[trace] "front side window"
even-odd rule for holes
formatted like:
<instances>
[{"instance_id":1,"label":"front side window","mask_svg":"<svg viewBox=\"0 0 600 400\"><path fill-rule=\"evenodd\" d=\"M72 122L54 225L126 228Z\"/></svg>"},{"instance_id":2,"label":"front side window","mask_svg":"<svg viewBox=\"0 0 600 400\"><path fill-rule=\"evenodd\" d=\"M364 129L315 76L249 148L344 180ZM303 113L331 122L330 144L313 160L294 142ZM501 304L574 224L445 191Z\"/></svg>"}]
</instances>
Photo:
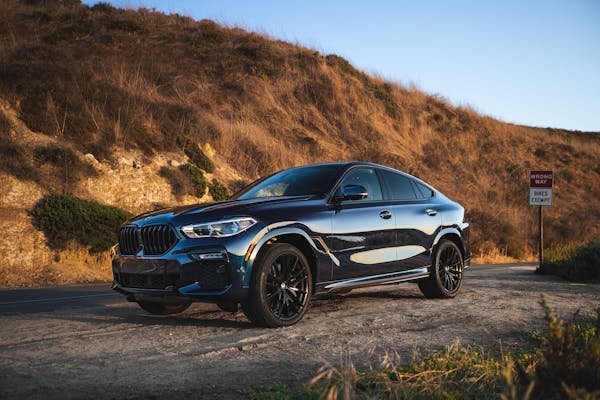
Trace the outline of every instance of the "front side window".
<instances>
[{"instance_id":1,"label":"front side window","mask_svg":"<svg viewBox=\"0 0 600 400\"><path fill-rule=\"evenodd\" d=\"M241 200L256 198L273 197L296 196L315 195L328 193L341 172L342 166L335 164L329 165L317 165L290 169L279 172L255 183L241 192L235 199Z\"/></svg>"},{"instance_id":2,"label":"front side window","mask_svg":"<svg viewBox=\"0 0 600 400\"><path fill-rule=\"evenodd\" d=\"M344 177L337 192L340 192L344 186L351 185L359 185L365 188L368 194L367 198L360 200L353 200L356 201L369 201L382 200L382 190L375 170L371 168L354 168Z\"/></svg>"}]
</instances>

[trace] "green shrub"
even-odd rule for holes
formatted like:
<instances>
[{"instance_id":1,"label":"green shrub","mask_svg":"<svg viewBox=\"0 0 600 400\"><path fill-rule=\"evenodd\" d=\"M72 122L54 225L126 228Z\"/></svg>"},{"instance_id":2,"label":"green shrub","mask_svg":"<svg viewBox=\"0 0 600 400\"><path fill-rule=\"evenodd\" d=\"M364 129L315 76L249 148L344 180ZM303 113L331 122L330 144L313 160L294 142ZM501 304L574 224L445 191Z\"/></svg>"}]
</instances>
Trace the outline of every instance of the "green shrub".
<instances>
[{"instance_id":1,"label":"green shrub","mask_svg":"<svg viewBox=\"0 0 600 400\"><path fill-rule=\"evenodd\" d=\"M542 300L542 305L545 311L545 317L548 328L547 334L542 337L537 353L534 377L533 381L537 382L534 392L538 398L548 399L557 398L567 398L569 392L575 389L591 392L600 390L600 308L596 313L596 317L580 320L564 321Z\"/></svg>"},{"instance_id":2,"label":"green shrub","mask_svg":"<svg viewBox=\"0 0 600 400\"><path fill-rule=\"evenodd\" d=\"M196 195L197 197L201 197L205 194L207 186L206 180L202 172L199 168L192 164L188 163L179 166L179 170L181 171L189 177L192 187L192 191L190 194Z\"/></svg>"},{"instance_id":3,"label":"green shrub","mask_svg":"<svg viewBox=\"0 0 600 400\"><path fill-rule=\"evenodd\" d=\"M421 356L416 355L414 361L408 365L397 363L393 357L384 357L380 366L358 370L351 364L339 369L334 367L322 368L307 387L293 389L283 385L266 386L251 394L252 399L346 399L461 399L500 398L504 400L529 399L598 399L600 395L600 309L594 317L566 322L557 317L542 298L541 304L544 309L547 329L537 336L536 342L531 343L521 353L499 357L485 352L481 347L453 345L443 350L430 351Z\"/></svg>"},{"instance_id":4,"label":"green shrub","mask_svg":"<svg viewBox=\"0 0 600 400\"><path fill-rule=\"evenodd\" d=\"M86 200L72 196L66 195L51 194L43 197L36 204L31 212L34 225L45 233L48 245L54 249L64 249L70 241L75 241L84 246L89 246L92 253L106 250L117 242L117 232L122 223L131 217L130 213L116 207L104 205L95 201Z\"/></svg>"},{"instance_id":5,"label":"green shrub","mask_svg":"<svg viewBox=\"0 0 600 400\"><path fill-rule=\"evenodd\" d=\"M177 138L177 144L188 157L192 163L201 169L205 171L210 173L214 172L215 167L213 162L204 153L200 148L196 142L192 140L188 135L182 135Z\"/></svg>"},{"instance_id":6,"label":"green shrub","mask_svg":"<svg viewBox=\"0 0 600 400\"><path fill-rule=\"evenodd\" d=\"M568 280L586 282L600 282L600 239L596 239L586 244L570 244L563 246L550 249L545 253L544 261L540 267L535 272L542 274L552 274L560 276Z\"/></svg>"},{"instance_id":7,"label":"green shrub","mask_svg":"<svg viewBox=\"0 0 600 400\"><path fill-rule=\"evenodd\" d=\"M225 200L229 198L229 194L227 188L219 182L217 180L213 179L211 183L209 185L209 192L212 197L215 201L220 201Z\"/></svg>"}]
</instances>

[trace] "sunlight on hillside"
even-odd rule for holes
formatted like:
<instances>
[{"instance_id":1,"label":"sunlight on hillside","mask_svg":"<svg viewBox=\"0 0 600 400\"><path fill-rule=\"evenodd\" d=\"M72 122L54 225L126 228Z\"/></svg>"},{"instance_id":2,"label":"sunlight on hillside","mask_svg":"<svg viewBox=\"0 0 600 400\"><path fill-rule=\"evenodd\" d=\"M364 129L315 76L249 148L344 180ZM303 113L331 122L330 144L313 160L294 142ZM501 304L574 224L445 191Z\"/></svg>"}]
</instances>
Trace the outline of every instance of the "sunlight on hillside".
<instances>
[{"instance_id":1,"label":"sunlight on hillside","mask_svg":"<svg viewBox=\"0 0 600 400\"><path fill-rule=\"evenodd\" d=\"M37 197L50 192L73 193L133 211L189 201L201 196L212 197L206 188L210 179L232 192L249 181L279 169L321 161L360 160L390 165L424 179L466 207L474 255L505 260L531 258L536 245L535 210L527 204L529 169L553 169L556 175L555 200L546 215L546 237L550 244L587 241L600 233L600 135L511 125L479 114L468 108L454 107L446 100L363 73L342 58L219 24L144 10L119 10L102 3L90 8L74 1L46 7L2 1L0 5L0 102L0 173L3 180L15 179L34 189ZM114 169L127 154L132 160L127 167L159 185L145 201L138 189L121 186L118 194L93 189L94 183L117 173ZM215 151L205 162L216 165L205 180L182 166L192 157L181 144L182 138ZM180 189L195 178L201 192ZM2 207L16 207L26 216L26 206L3 201ZM19 133L29 130L48 139Z\"/></svg>"}]
</instances>

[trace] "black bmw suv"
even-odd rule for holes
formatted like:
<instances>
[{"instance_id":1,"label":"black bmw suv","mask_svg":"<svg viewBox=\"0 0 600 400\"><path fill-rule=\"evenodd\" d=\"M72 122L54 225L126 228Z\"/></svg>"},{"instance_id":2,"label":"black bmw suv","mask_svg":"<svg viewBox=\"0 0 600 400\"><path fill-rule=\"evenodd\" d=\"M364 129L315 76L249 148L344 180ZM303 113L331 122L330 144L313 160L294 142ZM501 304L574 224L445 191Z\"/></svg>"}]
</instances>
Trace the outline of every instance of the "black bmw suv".
<instances>
[{"instance_id":1,"label":"black bmw suv","mask_svg":"<svg viewBox=\"0 0 600 400\"><path fill-rule=\"evenodd\" d=\"M352 162L310 165L284 170L257 181L236 194L229 201L165 209L140 215L125 223L120 229L117 253L113 260L114 288L150 313L164 315L182 312L194 301L216 302L223 310L236 310L239 304L247 317L256 324L271 327L287 326L298 322L306 311L312 294L323 292L346 292L354 288L410 281L416 282L425 296L431 298L451 298L460 291L463 281L463 270L469 263L468 224L463 221L465 209L419 179L387 167L369 163Z\"/></svg>"}]
</instances>

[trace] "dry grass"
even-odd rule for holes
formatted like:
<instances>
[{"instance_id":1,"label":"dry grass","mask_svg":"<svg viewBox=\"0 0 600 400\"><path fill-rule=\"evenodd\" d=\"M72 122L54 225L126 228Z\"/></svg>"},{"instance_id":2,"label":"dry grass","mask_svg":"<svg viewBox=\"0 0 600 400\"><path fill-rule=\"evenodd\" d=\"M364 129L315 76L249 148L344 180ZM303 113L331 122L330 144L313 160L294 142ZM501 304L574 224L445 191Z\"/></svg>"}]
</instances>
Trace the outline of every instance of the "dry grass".
<instances>
[{"instance_id":1,"label":"dry grass","mask_svg":"<svg viewBox=\"0 0 600 400\"><path fill-rule=\"evenodd\" d=\"M550 243L585 241L600 234L600 135L524 127L505 123L476 114L472 109L451 106L445 99L391 83L356 70L342 58L268 38L236 28L227 28L211 22L143 10L119 10L103 5L90 8L76 3L38 6L0 0L0 96L19 110L19 116L30 128L58 138L99 159L110 159L115 148L139 149L149 154L165 151L178 151L176 139L184 135L199 144L209 143L221 159L237 169L242 176L250 180L279 169L318 161L363 160L386 164L416 174L466 206L472 226L473 249L477 255L497 252L511 258L527 258L535 247L535 210L527 205L528 170L547 167L556 171L555 205L547 210L546 236ZM1 168L25 179L38 179L19 168L28 158L7 139L2 139L2 150L12 161L0 161Z\"/></svg>"},{"instance_id":2,"label":"dry grass","mask_svg":"<svg viewBox=\"0 0 600 400\"><path fill-rule=\"evenodd\" d=\"M255 400L286 399L325 399L329 400L374 399L446 399L498 399L507 400L560 399L600 399L600 310L584 319L577 315L571 320L563 320L552 310L542 297L541 304L544 310L547 326L545 331L532 333L531 340L526 340L511 354L501 347L499 352L474 345L462 346L457 343L442 350L432 350L416 354L410 363L403 362L397 355L387 355L374 367L357 369L347 357L341 366L323 366L307 386L293 389L283 385L262 388L252 393L250 397Z\"/></svg>"}]
</instances>

